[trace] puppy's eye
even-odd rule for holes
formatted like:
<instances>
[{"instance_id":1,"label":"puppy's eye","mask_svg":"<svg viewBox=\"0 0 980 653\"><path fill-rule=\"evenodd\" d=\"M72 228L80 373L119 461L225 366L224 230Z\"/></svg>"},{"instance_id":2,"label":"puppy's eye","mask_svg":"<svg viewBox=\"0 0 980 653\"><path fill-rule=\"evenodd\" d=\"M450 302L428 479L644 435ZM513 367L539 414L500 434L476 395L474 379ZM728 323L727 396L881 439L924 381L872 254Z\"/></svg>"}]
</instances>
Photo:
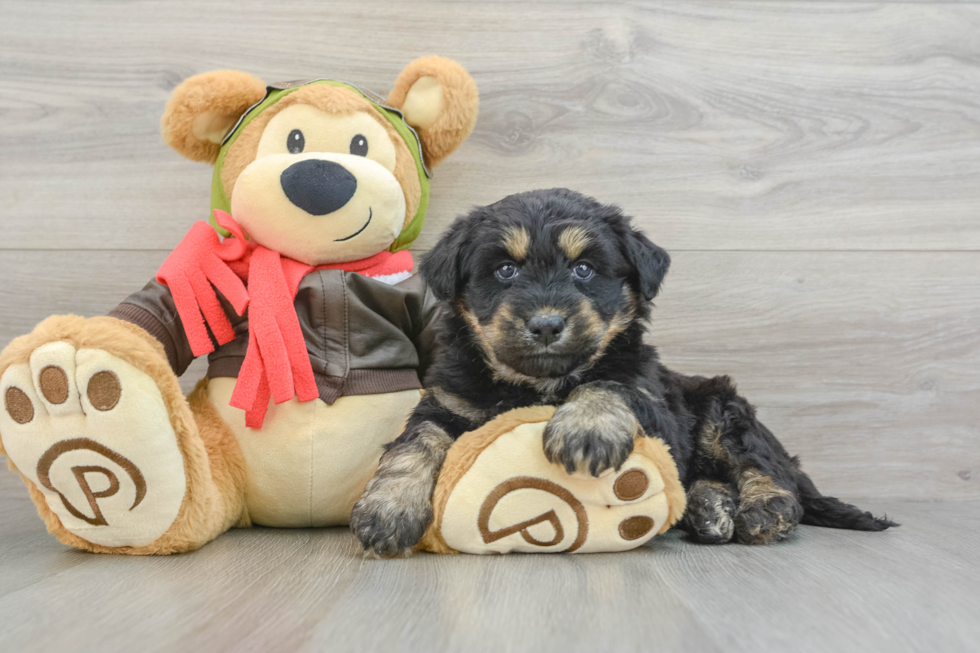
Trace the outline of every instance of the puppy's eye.
<instances>
[{"instance_id":1,"label":"puppy's eye","mask_svg":"<svg viewBox=\"0 0 980 653\"><path fill-rule=\"evenodd\" d=\"M593 267L587 263L577 263L573 269L573 274L576 279L583 281L591 279L595 272Z\"/></svg>"},{"instance_id":2,"label":"puppy's eye","mask_svg":"<svg viewBox=\"0 0 980 653\"><path fill-rule=\"evenodd\" d=\"M295 129L289 133L287 140L287 148L289 152L294 154L303 152L305 145L305 138L301 130Z\"/></svg>"},{"instance_id":3,"label":"puppy's eye","mask_svg":"<svg viewBox=\"0 0 980 653\"><path fill-rule=\"evenodd\" d=\"M518 271L517 266L512 263L504 263L495 269L495 275L499 280L508 281L512 280L518 276Z\"/></svg>"},{"instance_id":4,"label":"puppy's eye","mask_svg":"<svg viewBox=\"0 0 980 653\"><path fill-rule=\"evenodd\" d=\"M352 138L349 147L350 154L360 156L366 156L368 152L368 142L365 136L358 134Z\"/></svg>"}]
</instances>

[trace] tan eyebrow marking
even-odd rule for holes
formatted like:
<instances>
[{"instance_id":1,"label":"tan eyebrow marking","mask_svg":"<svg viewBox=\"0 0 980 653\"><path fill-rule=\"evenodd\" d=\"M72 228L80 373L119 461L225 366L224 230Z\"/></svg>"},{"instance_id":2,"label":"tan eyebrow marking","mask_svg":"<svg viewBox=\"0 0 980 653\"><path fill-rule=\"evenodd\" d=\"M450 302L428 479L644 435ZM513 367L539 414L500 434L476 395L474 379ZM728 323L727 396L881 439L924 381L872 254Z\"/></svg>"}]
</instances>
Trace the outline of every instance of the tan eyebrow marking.
<instances>
[{"instance_id":1,"label":"tan eyebrow marking","mask_svg":"<svg viewBox=\"0 0 980 653\"><path fill-rule=\"evenodd\" d=\"M559 245L568 257L573 260L579 257L588 245L591 239L588 233L583 227L574 226L566 229L559 235Z\"/></svg>"},{"instance_id":2,"label":"tan eyebrow marking","mask_svg":"<svg viewBox=\"0 0 980 653\"><path fill-rule=\"evenodd\" d=\"M523 227L510 226L506 230L503 243L509 254L517 261L523 261L527 256L530 246L530 236L527 230Z\"/></svg>"}]
</instances>

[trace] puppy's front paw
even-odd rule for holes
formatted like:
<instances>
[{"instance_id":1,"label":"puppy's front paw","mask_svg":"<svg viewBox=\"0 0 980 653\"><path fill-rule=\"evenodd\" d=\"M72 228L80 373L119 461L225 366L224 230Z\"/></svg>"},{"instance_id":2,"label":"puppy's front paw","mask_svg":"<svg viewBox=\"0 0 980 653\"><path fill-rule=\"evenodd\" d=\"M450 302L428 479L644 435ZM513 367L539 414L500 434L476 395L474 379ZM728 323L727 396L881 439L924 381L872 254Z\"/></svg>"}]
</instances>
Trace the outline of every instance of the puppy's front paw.
<instances>
[{"instance_id":1,"label":"puppy's front paw","mask_svg":"<svg viewBox=\"0 0 980 653\"><path fill-rule=\"evenodd\" d=\"M405 484L403 478L386 479L382 477L375 477L368 485L363 496L355 505L351 514L350 525L353 532L367 552L385 558L409 555L414 547L421 539L432 519L432 506L430 496L421 494Z\"/></svg>"},{"instance_id":2,"label":"puppy's front paw","mask_svg":"<svg viewBox=\"0 0 980 653\"><path fill-rule=\"evenodd\" d=\"M568 402L559 407L545 429L543 437L544 451L548 460L563 466L569 474L579 469L587 469L595 478L608 469L618 469L633 451L635 438L641 428L631 410L619 396L610 391L582 386L571 394Z\"/></svg>"}]
</instances>

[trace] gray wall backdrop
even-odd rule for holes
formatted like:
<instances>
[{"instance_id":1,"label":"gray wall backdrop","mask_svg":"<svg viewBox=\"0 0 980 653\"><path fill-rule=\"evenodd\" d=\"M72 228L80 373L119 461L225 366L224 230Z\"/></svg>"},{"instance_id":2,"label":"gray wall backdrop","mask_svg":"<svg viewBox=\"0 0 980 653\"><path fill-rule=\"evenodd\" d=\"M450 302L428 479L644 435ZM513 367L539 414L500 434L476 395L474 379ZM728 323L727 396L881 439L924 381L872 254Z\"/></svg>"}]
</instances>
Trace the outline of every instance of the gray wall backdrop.
<instances>
[{"instance_id":1,"label":"gray wall backdrop","mask_svg":"<svg viewBox=\"0 0 980 653\"><path fill-rule=\"evenodd\" d=\"M473 137L435 172L428 223L414 250L422 255L457 213L518 190L564 185L622 205L675 260L650 331L667 364L691 373L729 374L825 491L855 499L980 499L980 8L964 3L836 2L417 2L21 2L0 2L0 345L54 312L101 315L147 280L194 221L206 218L211 172L164 147L157 126L165 101L181 78L215 68L240 68L270 81L326 76L350 80L385 94L400 68L417 55L440 54L456 58L470 70L482 92L481 114Z\"/></svg>"}]
</instances>

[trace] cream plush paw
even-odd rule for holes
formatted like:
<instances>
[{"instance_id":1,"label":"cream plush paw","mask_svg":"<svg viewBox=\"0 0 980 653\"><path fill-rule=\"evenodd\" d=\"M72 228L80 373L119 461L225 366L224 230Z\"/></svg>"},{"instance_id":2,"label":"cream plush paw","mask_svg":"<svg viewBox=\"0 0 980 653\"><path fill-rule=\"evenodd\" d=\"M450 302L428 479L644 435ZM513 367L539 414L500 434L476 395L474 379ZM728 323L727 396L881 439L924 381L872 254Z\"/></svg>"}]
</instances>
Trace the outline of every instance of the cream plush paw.
<instances>
[{"instance_id":1,"label":"cream plush paw","mask_svg":"<svg viewBox=\"0 0 980 653\"><path fill-rule=\"evenodd\" d=\"M88 542L106 547L141 547L152 543L167 531L177 518L187 487L183 458L161 393L153 379L130 364L100 349L76 348L66 341L43 343L30 354L29 363L11 364L0 379L0 396L5 404L0 412L0 433L4 449L11 462L37 489L67 531Z\"/></svg>"},{"instance_id":2,"label":"cream plush paw","mask_svg":"<svg viewBox=\"0 0 980 653\"><path fill-rule=\"evenodd\" d=\"M462 435L449 451L433 497L434 519L420 546L436 552L495 553L522 552L601 552L623 551L640 546L675 523L685 511L685 497L675 465L666 445L656 438L636 437L634 451L618 470L609 469L597 478L585 473L567 473L564 468L547 460L542 444L544 429L554 410L550 407L531 407L505 413L478 430Z\"/></svg>"}]
</instances>

